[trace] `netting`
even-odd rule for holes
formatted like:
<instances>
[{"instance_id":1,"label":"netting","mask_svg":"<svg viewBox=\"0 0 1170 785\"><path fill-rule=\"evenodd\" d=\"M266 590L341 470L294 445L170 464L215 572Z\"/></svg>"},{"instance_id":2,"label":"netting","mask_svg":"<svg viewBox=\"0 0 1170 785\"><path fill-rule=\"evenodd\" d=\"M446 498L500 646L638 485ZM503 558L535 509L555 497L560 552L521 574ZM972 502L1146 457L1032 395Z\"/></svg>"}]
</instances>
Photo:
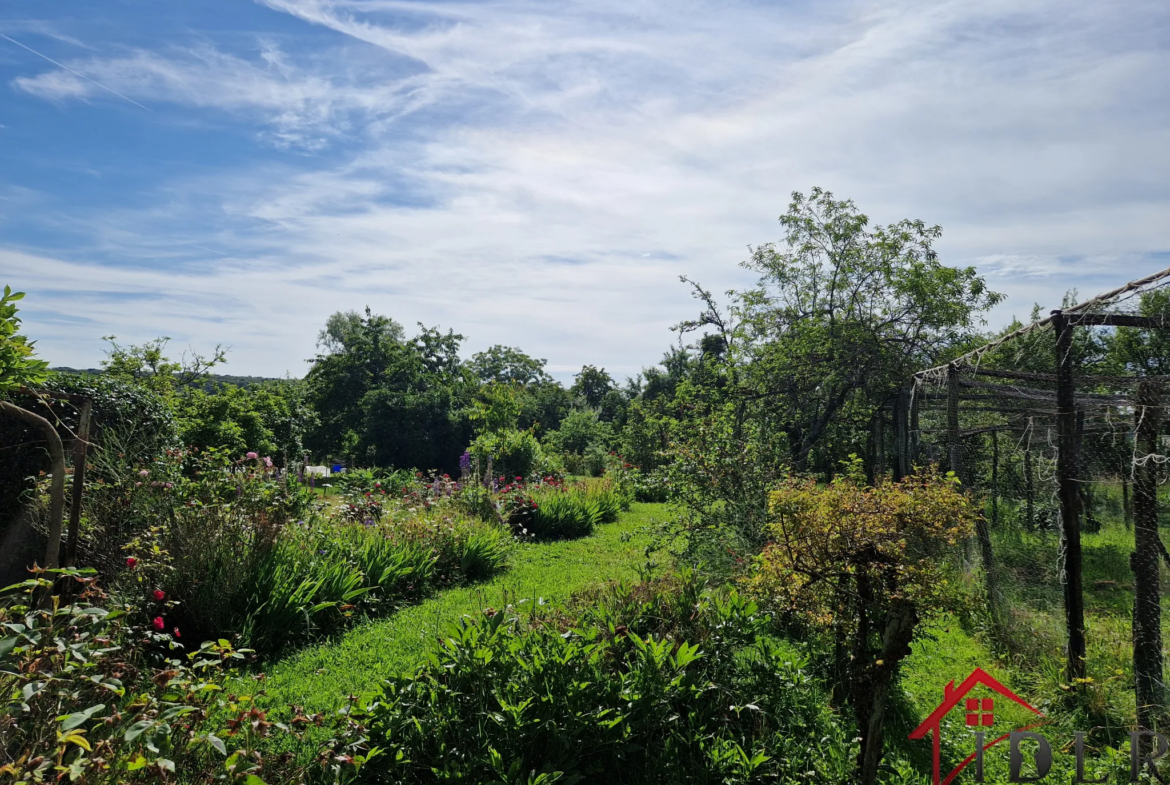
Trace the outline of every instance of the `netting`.
<instances>
[{"instance_id":1,"label":"netting","mask_svg":"<svg viewBox=\"0 0 1170 785\"><path fill-rule=\"evenodd\" d=\"M1070 684L1092 682L1094 672L1127 645L1131 661L1113 675L1136 687L1135 711L1145 726L1163 699L1159 562L1170 559L1158 533L1162 522L1170 523L1164 492L1168 457L1161 444L1170 389L1170 269L1036 320L945 365L921 371L890 406L876 434L897 478L929 463L955 472L984 511L969 557L973 570L981 571L1003 637L1022 653L1059 645Z\"/></svg>"}]
</instances>

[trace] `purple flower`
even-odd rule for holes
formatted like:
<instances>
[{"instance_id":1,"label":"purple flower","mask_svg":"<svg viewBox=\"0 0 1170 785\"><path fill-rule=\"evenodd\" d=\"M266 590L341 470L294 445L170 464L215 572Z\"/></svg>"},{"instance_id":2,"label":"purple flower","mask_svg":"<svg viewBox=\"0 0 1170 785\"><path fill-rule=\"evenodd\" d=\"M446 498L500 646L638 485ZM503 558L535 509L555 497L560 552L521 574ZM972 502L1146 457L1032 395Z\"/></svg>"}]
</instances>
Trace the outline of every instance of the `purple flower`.
<instances>
[{"instance_id":1,"label":"purple flower","mask_svg":"<svg viewBox=\"0 0 1170 785\"><path fill-rule=\"evenodd\" d=\"M461 476L465 477L470 474L471 468L471 457L469 451L465 451L460 457L459 464Z\"/></svg>"}]
</instances>

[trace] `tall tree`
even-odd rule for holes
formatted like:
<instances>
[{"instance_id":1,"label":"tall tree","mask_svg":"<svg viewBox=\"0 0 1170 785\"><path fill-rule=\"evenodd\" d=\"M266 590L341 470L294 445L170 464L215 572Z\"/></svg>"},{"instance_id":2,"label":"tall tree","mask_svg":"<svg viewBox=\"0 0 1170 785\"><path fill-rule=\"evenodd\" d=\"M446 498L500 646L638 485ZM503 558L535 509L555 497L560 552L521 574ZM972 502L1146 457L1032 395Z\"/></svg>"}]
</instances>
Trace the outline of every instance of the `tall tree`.
<instances>
[{"instance_id":1,"label":"tall tree","mask_svg":"<svg viewBox=\"0 0 1170 785\"><path fill-rule=\"evenodd\" d=\"M758 246L744 266L760 276L755 288L732 294L730 314L720 314L708 300L707 311L689 329L717 326L700 345L705 353L726 357L737 369L739 395L766 399L781 410L793 466L806 469L811 453L845 414L864 421L916 370L928 365L949 348L966 341L976 331L982 313L1003 298L989 289L974 269L942 266L933 247L942 230L914 219L873 228L851 200L836 200L831 193L815 187L807 197L795 192L787 213L780 218L785 240ZM831 463L841 456L826 456Z\"/></svg>"}]
</instances>

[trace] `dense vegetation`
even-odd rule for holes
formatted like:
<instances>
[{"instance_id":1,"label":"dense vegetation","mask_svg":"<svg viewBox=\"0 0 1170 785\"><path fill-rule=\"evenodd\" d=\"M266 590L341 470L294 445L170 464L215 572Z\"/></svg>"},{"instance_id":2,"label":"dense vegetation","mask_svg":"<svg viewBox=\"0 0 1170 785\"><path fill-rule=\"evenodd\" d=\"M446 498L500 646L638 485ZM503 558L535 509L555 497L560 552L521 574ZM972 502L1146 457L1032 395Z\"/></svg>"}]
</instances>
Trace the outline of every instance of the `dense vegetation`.
<instances>
[{"instance_id":1,"label":"dense vegetation","mask_svg":"<svg viewBox=\"0 0 1170 785\"><path fill-rule=\"evenodd\" d=\"M196 782L573 783L924 782L930 777L929 749L904 738L940 697L945 683L979 666L994 670L1068 729L1092 728L1092 770L1114 764L1135 713L1131 697L1113 681L1089 686L1060 683L1059 640L1046 630L1049 597L1031 596L1006 578L1057 563L1052 536L1005 514L991 533L1017 613L999 613L965 552L985 507L943 465L892 483L869 445L875 418L915 370L946 361L985 339L980 315L1000 300L974 270L946 267L931 248L941 231L915 220L873 228L853 204L816 190L793 196L780 243L757 246L746 264L759 283L722 301L689 280L701 312L675 326L681 340L658 364L619 384L601 367L586 365L567 388L520 348L497 346L465 358L457 332L420 325L416 334L370 308L329 316L305 378L228 384L209 375L226 358L223 350L171 360L165 337L129 347L111 338L101 373L50 372L22 333L13 291L0 300L0 432L0 503L33 525L0 609L1 776L20 782ZM1121 372L1162 373L1166 345L1121 329L1112 339L1089 333L1074 350ZM65 444L76 447L82 399L91 407L84 495L66 527ZM1116 607L1092 619L1111 631L1099 660L1125 673ZM1112 548L1124 519L1103 514L1087 548ZM1124 563L1101 558L1088 567L1098 581L1126 580ZM1051 352L1024 353L1032 370L1051 372ZM346 471L321 478L306 467L338 462ZM956 763L968 753L947 740L943 757ZM989 762L987 781L1004 781L1004 772ZM966 672L930 670L939 659Z\"/></svg>"}]
</instances>

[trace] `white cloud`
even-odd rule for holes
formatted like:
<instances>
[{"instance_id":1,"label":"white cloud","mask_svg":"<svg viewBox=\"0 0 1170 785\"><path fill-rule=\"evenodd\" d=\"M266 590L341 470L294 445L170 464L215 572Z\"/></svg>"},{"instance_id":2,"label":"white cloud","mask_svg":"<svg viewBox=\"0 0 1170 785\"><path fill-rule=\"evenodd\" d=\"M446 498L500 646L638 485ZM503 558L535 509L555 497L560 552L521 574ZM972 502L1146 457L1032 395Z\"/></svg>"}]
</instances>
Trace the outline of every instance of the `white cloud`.
<instances>
[{"instance_id":1,"label":"white cloud","mask_svg":"<svg viewBox=\"0 0 1170 785\"><path fill-rule=\"evenodd\" d=\"M853 199L879 223L913 216L944 225L943 259L977 266L1012 297L995 317L1026 316L1033 300L1056 303L1067 286L1136 277L1150 254L1170 250L1170 109L1169 13L1163 3L967 2L788 6L751 4L360 2L265 0L267 6L312 24L314 49L262 37L254 57L197 44L67 64L137 100L217 111L264 128L276 145L345 148L341 163L299 159L168 183L164 203L150 211L99 207L70 218L89 227L95 243L72 254L73 263L41 259L22 277L41 292L35 318L48 332L41 345L76 365L79 350L47 320L50 311L86 313L94 333L177 334L234 344L239 370L299 373L319 324L331 310L369 305L404 322L440 323L471 335L474 349L495 341L521 346L565 369L593 361L627 373L655 360L674 337L665 328L695 310L677 275L684 272L717 289L744 283L745 245L777 238L776 220L792 190L822 185ZM27 93L60 101L96 95L84 81L51 71L15 81ZM159 295L127 314L117 298L121 286ZM0 266L25 265L32 257L7 254ZM98 265L115 252L135 266ZM179 268L147 259L187 259Z\"/></svg>"}]
</instances>

